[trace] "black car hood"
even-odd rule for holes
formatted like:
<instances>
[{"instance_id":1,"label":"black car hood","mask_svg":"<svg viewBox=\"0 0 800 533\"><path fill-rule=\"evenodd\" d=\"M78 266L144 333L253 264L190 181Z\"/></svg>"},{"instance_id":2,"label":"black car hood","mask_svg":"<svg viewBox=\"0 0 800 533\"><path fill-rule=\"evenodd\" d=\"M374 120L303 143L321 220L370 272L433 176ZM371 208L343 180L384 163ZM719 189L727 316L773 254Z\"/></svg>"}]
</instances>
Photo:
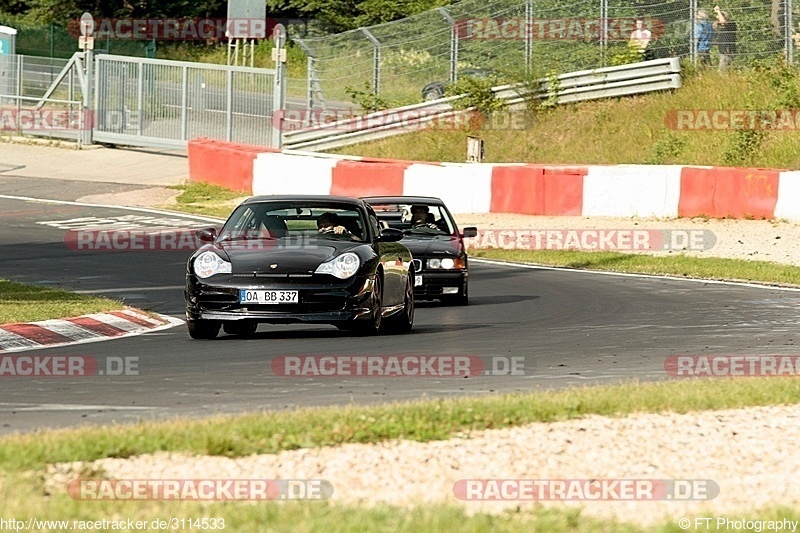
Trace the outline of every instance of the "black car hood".
<instances>
[{"instance_id":1,"label":"black car hood","mask_svg":"<svg viewBox=\"0 0 800 533\"><path fill-rule=\"evenodd\" d=\"M216 245L224 250L230 259L233 274L252 273L286 274L297 273L313 273L321 263L359 245L351 241L336 241L332 239L321 239L305 240L301 242L278 239L268 240L225 242Z\"/></svg>"},{"instance_id":2,"label":"black car hood","mask_svg":"<svg viewBox=\"0 0 800 533\"><path fill-rule=\"evenodd\" d=\"M455 257L461 255L463 250L461 240L455 236L439 236L435 238L425 237L420 238L413 235L407 235L399 242L409 249L415 258L435 256L451 256Z\"/></svg>"}]
</instances>

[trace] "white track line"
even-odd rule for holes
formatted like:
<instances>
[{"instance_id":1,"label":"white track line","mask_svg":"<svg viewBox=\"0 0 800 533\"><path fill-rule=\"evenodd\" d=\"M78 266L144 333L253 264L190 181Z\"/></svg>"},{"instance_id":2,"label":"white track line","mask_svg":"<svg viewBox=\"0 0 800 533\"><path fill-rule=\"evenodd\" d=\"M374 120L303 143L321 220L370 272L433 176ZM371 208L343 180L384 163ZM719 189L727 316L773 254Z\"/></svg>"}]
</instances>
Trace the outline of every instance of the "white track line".
<instances>
[{"instance_id":1,"label":"white track line","mask_svg":"<svg viewBox=\"0 0 800 533\"><path fill-rule=\"evenodd\" d=\"M63 205L71 205L83 207L92 207L133 211L142 212L153 214L178 216L186 218L215 223L223 222L224 220L218 218L172 211L160 210L151 208L139 207L128 207L115 205L99 204L79 202L59 200L46 199L31 197L8 195L4 195L0 194L0 199L6 199L30 202Z\"/></svg>"},{"instance_id":2,"label":"white track line","mask_svg":"<svg viewBox=\"0 0 800 533\"><path fill-rule=\"evenodd\" d=\"M728 285L740 286L754 288L776 290L790 292L800 292L800 287L790 287L760 283L704 279L698 278L687 278L646 274L617 272L561 267L544 266L535 264L510 262L481 258L469 257L469 261L488 264L496 266L528 269L549 270L575 273L594 274L623 277L630 277L698 283Z\"/></svg>"}]
</instances>

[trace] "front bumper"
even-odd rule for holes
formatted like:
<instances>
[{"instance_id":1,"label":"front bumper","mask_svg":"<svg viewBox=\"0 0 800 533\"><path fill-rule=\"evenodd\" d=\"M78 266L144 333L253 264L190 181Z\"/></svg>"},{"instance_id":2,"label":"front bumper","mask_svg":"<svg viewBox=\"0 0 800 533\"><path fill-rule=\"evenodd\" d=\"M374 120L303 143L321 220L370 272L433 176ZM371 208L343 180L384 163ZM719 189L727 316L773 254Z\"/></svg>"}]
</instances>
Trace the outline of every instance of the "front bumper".
<instances>
[{"instance_id":1,"label":"front bumper","mask_svg":"<svg viewBox=\"0 0 800 533\"><path fill-rule=\"evenodd\" d=\"M415 299L434 299L449 296L463 295L467 286L468 276L468 270L449 271L435 270L424 270L415 273L415 276L422 276L422 286L415 284L414 291ZM445 294L443 289L446 288L457 288L457 292Z\"/></svg>"},{"instance_id":2,"label":"front bumper","mask_svg":"<svg viewBox=\"0 0 800 533\"><path fill-rule=\"evenodd\" d=\"M258 322L278 324L295 323L312 323L341 324L370 317L369 302L372 294L374 279L358 275L348 280L336 280L326 275L319 275L296 278L260 279L236 277L229 275L217 275L202 281L194 276L188 276L185 295L187 320L203 320L226 321L251 320ZM255 304L239 302L239 289L298 290L298 304Z\"/></svg>"}]
</instances>

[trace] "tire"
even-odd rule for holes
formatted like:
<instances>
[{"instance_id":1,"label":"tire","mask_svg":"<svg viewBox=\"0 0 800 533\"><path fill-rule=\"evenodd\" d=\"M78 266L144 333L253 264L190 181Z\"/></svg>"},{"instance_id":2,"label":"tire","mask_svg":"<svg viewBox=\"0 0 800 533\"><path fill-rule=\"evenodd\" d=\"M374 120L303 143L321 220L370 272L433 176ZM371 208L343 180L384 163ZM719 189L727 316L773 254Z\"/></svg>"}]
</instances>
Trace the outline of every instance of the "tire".
<instances>
[{"instance_id":1,"label":"tire","mask_svg":"<svg viewBox=\"0 0 800 533\"><path fill-rule=\"evenodd\" d=\"M426 101L431 101L443 98L443 95L441 90L437 88L432 88L434 89L429 89L423 93L423 99Z\"/></svg>"},{"instance_id":2,"label":"tire","mask_svg":"<svg viewBox=\"0 0 800 533\"><path fill-rule=\"evenodd\" d=\"M226 334L248 337L252 336L256 331L258 327L258 323L251 320L242 320L240 321L233 321L224 323L223 328Z\"/></svg>"},{"instance_id":3,"label":"tire","mask_svg":"<svg viewBox=\"0 0 800 533\"><path fill-rule=\"evenodd\" d=\"M406 286L403 311L397 315L388 320L386 325L389 330L394 333L405 333L410 331L413 327L415 308L415 303L413 293L413 272L410 272L408 277Z\"/></svg>"},{"instance_id":4,"label":"tire","mask_svg":"<svg viewBox=\"0 0 800 533\"><path fill-rule=\"evenodd\" d=\"M455 296L448 296L442 298L442 302L448 305L461 306L465 306L469 304L468 285L465 285L462 293Z\"/></svg>"},{"instance_id":5,"label":"tire","mask_svg":"<svg viewBox=\"0 0 800 533\"><path fill-rule=\"evenodd\" d=\"M370 300L371 314L370 319L361 321L354 322L351 329L355 333L359 335L376 335L380 334L383 328L382 309L382 280L379 274L376 274L375 282Z\"/></svg>"},{"instance_id":6,"label":"tire","mask_svg":"<svg viewBox=\"0 0 800 533\"><path fill-rule=\"evenodd\" d=\"M187 321L187 325L190 337L194 339L202 339L209 340L217 338L220 328L220 324L217 322L206 320L195 320L191 321Z\"/></svg>"}]
</instances>

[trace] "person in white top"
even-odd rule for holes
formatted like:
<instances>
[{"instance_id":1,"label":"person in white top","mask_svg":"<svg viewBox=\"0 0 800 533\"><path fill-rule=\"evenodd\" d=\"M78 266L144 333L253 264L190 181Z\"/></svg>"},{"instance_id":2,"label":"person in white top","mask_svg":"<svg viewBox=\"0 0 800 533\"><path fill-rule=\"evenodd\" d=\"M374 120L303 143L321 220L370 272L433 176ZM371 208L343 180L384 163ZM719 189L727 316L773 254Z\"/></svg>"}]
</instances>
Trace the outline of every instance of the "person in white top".
<instances>
[{"instance_id":1,"label":"person in white top","mask_svg":"<svg viewBox=\"0 0 800 533\"><path fill-rule=\"evenodd\" d=\"M644 20L638 17L635 21L636 29L631 33L630 40L631 45L637 47L643 55L644 55L647 48L652 39L652 32L644 27Z\"/></svg>"}]
</instances>

